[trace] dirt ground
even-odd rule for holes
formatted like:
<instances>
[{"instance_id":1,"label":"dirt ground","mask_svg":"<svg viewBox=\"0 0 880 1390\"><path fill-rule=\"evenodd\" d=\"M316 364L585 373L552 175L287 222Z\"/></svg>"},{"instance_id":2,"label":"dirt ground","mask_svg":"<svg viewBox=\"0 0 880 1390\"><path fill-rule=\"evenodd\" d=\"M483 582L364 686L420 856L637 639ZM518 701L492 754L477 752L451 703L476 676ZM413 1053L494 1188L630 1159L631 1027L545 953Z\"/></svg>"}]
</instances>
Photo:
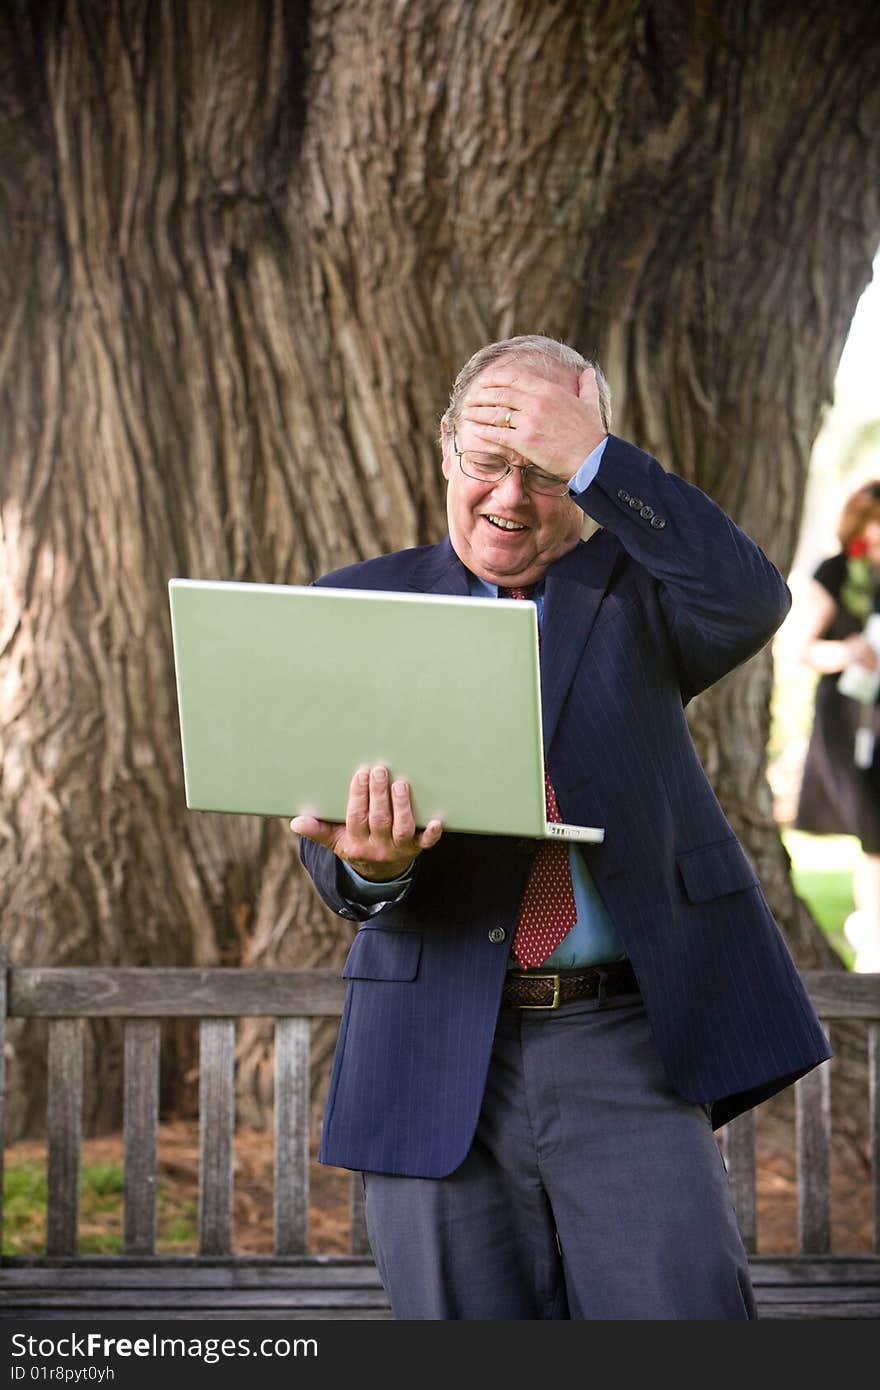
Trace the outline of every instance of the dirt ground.
<instances>
[{"instance_id":1,"label":"dirt ground","mask_svg":"<svg viewBox=\"0 0 880 1390\"><path fill-rule=\"evenodd\" d=\"M757 1197L759 1253L789 1253L797 1251L797 1195L793 1134L789 1116L772 1114L759 1116ZM236 1253L271 1253L273 1236L272 1173L273 1149L271 1132L243 1130L236 1132L234 1151L234 1216L233 1245ZM193 1238L188 1244L162 1236L185 1213L192 1228L198 1199L198 1123L176 1120L160 1125L158 1152L159 1204L158 1249L184 1253L195 1248ZM835 1253L871 1253L873 1216L870 1171L866 1154L841 1146L832 1153L832 1248ZM309 1242L311 1252L344 1253L349 1249L349 1198L351 1174L312 1162L310 1180ZM121 1134L83 1140L82 1163L122 1165ZM81 1235L93 1238L101 1233L122 1235L121 1195L110 1209L81 1223ZM45 1162L45 1146L39 1141L20 1141L6 1149L6 1165L27 1159Z\"/></svg>"}]
</instances>

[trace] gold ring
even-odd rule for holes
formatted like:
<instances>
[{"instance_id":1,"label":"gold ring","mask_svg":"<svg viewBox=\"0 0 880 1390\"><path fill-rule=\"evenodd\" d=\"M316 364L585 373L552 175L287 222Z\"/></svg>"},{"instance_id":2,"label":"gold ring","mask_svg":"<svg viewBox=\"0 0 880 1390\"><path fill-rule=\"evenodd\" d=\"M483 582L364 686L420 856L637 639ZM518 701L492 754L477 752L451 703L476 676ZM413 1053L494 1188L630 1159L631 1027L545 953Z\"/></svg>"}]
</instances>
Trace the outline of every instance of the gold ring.
<instances>
[{"instance_id":1,"label":"gold ring","mask_svg":"<svg viewBox=\"0 0 880 1390\"><path fill-rule=\"evenodd\" d=\"M512 428L511 421L511 411L508 409L505 415L504 420L504 425L508 428Z\"/></svg>"}]
</instances>

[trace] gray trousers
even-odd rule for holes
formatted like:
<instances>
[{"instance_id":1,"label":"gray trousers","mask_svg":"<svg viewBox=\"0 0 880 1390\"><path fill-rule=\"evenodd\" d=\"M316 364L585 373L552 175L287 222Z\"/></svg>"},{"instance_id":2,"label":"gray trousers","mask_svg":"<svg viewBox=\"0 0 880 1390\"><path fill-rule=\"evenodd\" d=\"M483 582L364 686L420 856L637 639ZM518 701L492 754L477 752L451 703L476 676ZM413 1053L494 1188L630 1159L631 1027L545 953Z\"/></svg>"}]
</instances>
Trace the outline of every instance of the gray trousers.
<instances>
[{"instance_id":1,"label":"gray trousers","mask_svg":"<svg viewBox=\"0 0 880 1390\"><path fill-rule=\"evenodd\" d=\"M603 1001L578 1001L551 1012L504 1010L500 1015L479 1124L471 1150L460 1167L442 1180L364 1173L367 1228L373 1253L396 1319L531 1320L535 1319L730 1320L756 1317L746 1255L739 1234L724 1166L705 1108L685 1101L670 1091L639 994Z\"/></svg>"}]
</instances>

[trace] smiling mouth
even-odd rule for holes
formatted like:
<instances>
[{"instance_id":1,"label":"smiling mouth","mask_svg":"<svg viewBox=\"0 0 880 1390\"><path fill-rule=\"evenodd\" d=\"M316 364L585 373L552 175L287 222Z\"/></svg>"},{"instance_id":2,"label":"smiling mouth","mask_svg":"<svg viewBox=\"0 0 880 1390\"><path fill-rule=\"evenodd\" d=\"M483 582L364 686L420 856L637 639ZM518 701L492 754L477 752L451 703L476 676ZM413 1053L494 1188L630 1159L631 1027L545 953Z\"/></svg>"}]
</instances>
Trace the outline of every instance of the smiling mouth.
<instances>
[{"instance_id":1,"label":"smiling mouth","mask_svg":"<svg viewBox=\"0 0 880 1390\"><path fill-rule=\"evenodd\" d=\"M492 514L484 514L487 521L497 529L508 532L519 532L527 529L524 524Z\"/></svg>"}]
</instances>

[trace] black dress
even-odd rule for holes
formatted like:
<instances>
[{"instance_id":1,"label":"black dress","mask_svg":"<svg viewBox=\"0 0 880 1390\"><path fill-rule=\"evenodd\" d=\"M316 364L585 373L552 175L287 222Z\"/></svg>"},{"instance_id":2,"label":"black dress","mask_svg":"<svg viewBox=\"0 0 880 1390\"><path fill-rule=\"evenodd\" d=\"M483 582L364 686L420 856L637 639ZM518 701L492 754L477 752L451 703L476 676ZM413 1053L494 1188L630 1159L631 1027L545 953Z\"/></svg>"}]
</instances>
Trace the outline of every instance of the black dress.
<instances>
[{"instance_id":1,"label":"black dress","mask_svg":"<svg viewBox=\"0 0 880 1390\"><path fill-rule=\"evenodd\" d=\"M877 746L872 766L864 770L854 764L854 737L862 717L862 703L837 692L838 673L821 675L816 688L813 726L806 755L794 828L813 834L846 834L856 836L867 854L880 854L880 708L875 703L873 725ZM813 576L829 592L838 609L821 636L822 640L840 640L863 629L863 619L845 610L839 595L846 576L847 557L843 552L822 562ZM875 594L874 609L880 612L880 594Z\"/></svg>"}]
</instances>

